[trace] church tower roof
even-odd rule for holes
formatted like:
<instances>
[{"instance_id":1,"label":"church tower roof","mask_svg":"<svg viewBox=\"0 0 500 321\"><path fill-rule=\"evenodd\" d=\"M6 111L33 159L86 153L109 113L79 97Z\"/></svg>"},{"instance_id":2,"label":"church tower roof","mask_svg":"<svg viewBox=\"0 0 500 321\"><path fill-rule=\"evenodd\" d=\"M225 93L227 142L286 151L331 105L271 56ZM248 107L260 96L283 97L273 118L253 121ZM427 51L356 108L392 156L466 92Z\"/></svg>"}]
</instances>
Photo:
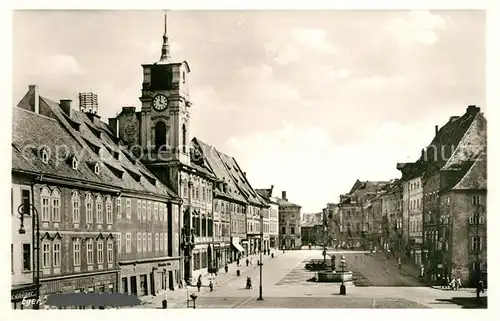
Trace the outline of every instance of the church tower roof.
<instances>
[{"instance_id":1,"label":"church tower roof","mask_svg":"<svg viewBox=\"0 0 500 321\"><path fill-rule=\"evenodd\" d=\"M171 61L169 41L167 33L167 11L165 11L164 22L164 27L163 42L161 52L161 56L159 61L160 65L162 63L170 63Z\"/></svg>"}]
</instances>

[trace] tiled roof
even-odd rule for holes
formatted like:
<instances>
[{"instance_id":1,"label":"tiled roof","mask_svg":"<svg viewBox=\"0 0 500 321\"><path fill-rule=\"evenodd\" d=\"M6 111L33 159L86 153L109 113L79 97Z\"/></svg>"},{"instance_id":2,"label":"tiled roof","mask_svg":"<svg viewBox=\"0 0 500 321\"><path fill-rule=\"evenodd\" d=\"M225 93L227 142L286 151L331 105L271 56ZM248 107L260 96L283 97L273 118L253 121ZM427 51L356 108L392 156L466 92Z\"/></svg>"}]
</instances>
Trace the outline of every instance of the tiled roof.
<instances>
[{"instance_id":1,"label":"tiled roof","mask_svg":"<svg viewBox=\"0 0 500 321\"><path fill-rule=\"evenodd\" d=\"M17 148L13 143L12 148L12 170L14 170L31 173L37 174L40 173L39 169L34 166L25 156L23 156L21 151L17 149Z\"/></svg>"},{"instance_id":2,"label":"tiled roof","mask_svg":"<svg viewBox=\"0 0 500 321\"><path fill-rule=\"evenodd\" d=\"M64 111L60 108L58 104L46 98L43 98L49 105L60 121L65 127L79 142L86 149L86 153L95 160L101 160L104 165L101 174L106 183L119 187L126 190L153 194L165 197L178 198L176 194L165 185L139 161L132 162L124 153L124 146L120 144L119 139L108 130L106 124L96 117L93 122L85 113L76 110L72 110L71 115L71 120L81 123L77 132L70 124ZM89 144L99 147L99 154L93 152ZM118 177L113 171L115 169L121 171L122 178ZM110 150L118 156L118 160L111 154ZM135 177L140 177L138 182Z\"/></svg>"},{"instance_id":3,"label":"tiled roof","mask_svg":"<svg viewBox=\"0 0 500 321\"><path fill-rule=\"evenodd\" d=\"M250 184L241 170L238 164L234 158L218 151L218 154L223 163L225 168L230 174L232 178L240 190L240 191L247 200L250 203L257 206L267 206L266 202L259 198L257 194Z\"/></svg>"},{"instance_id":4,"label":"tiled roof","mask_svg":"<svg viewBox=\"0 0 500 321\"><path fill-rule=\"evenodd\" d=\"M279 206L286 206L297 207L301 208L301 206L293 203L286 200L285 200L278 198L277 201Z\"/></svg>"},{"instance_id":5,"label":"tiled roof","mask_svg":"<svg viewBox=\"0 0 500 321\"><path fill-rule=\"evenodd\" d=\"M458 118L451 119L443 126L439 130L429 145L424 150L424 152L417 161L412 164L408 164L409 168L403 176L403 179L408 180L420 176L430 176L445 165L448 161L447 157L452 154L452 149L458 146L467 131L481 110L473 106L469 106L465 114ZM437 159L433 158L437 155Z\"/></svg>"},{"instance_id":6,"label":"tiled roof","mask_svg":"<svg viewBox=\"0 0 500 321\"><path fill-rule=\"evenodd\" d=\"M465 190L469 189L478 190L487 190L487 162L486 151L482 155L475 160L465 174L460 180L452 189L455 190Z\"/></svg>"},{"instance_id":7,"label":"tiled roof","mask_svg":"<svg viewBox=\"0 0 500 321\"><path fill-rule=\"evenodd\" d=\"M266 200L269 201L272 196L272 189L255 189L256 192Z\"/></svg>"},{"instance_id":8,"label":"tiled roof","mask_svg":"<svg viewBox=\"0 0 500 321\"><path fill-rule=\"evenodd\" d=\"M51 118L26 110L29 106L17 105L22 108L14 108L13 131L13 168L21 166L26 167L25 159L44 174L56 177L96 183L134 192L153 195L159 197L178 198L176 194L163 184L139 161L132 163L125 155L119 139L110 131L106 124L97 119L93 123L86 114L76 110L71 110L71 119L62 109L58 103L40 96L40 108L45 108L45 112L51 115ZM38 147L45 146L52 154L47 164L43 162L34 148L28 149L23 158L15 155L25 147L30 145ZM75 171L72 167L71 160L73 156L77 157L79 164ZM93 166L98 161L102 164L99 175L95 173ZM55 154L58 150L60 153L59 157L65 159L56 159ZM77 131L73 126L75 123L79 124ZM26 95L23 101L29 101ZM62 151L67 151L63 155Z\"/></svg>"},{"instance_id":9,"label":"tiled roof","mask_svg":"<svg viewBox=\"0 0 500 321\"><path fill-rule=\"evenodd\" d=\"M219 194L233 199L240 202L247 203L246 199L242 196L236 183L224 164L224 163L219 155L219 152L214 147L207 144L194 137L192 143L202 152L204 160L210 169L213 174L218 180L223 182L227 184L226 191L222 190L216 185L216 189Z\"/></svg>"}]
</instances>

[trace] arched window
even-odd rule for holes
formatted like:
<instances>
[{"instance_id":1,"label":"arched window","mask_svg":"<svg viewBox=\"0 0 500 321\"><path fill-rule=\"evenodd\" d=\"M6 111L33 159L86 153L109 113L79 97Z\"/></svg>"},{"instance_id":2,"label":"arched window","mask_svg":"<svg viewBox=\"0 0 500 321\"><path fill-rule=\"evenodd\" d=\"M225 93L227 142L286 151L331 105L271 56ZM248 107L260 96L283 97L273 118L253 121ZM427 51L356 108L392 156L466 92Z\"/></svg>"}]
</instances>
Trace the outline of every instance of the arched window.
<instances>
[{"instance_id":1,"label":"arched window","mask_svg":"<svg viewBox=\"0 0 500 321\"><path fill-rule=\"evenodd\" d=\"M102 224L103 222L103 204L102 197L99 195L97 195L96 200L96 221L98 224Z\"/></svg>"},{"instance_id":2,"label":"arched window","mask_svg":"<svg viewBox=\"0 0 500 321\"><path fill-rule=\"evenodd\" d=\"M75 190L72 194L72 205L73 219L73 223L79 223L80 221L80 196L78 192L76 191Z\"/></svg>"},{"instance_id":3,"label":"arched window","mask_svg":"<svg viewBox=\"0 0 500 321\"><path fill-rule=\"evenodd\" d=\"M53 222L60 222L60 204L61 206L60 197L60 193L56 188L52 193L52 218Z\"/></svg>"},{"instance_id":4,"label":"arched window","mask_svg":"<svg viewBox=\"0 0 500 321\"><path fill-rule=\"evenodd\" d=\"M183 124L182 127L182 149L185 154L186 152L186 150L187 132L185 124Z\"/></svg>"},{"instance_id":5,"label":"arched window","mask_svg":"<svg viewBox=\"0 0 500 321\"><path fill-rule=\"evenodd\" d=\"M50 205L49 207L50 199L50 192L47 187L44 187L41 192L41 203L42 213L41 217L43 222L49 222L50 220L50 211L49 213Z\"/></svg>"},{"instance_id":6,"label":"arched window","mask_svg":"<svg viewBox=\"0 0 500 321\"><path fill-rule=\"evenodd\" d=\"M112 201L110 197L108 196L106 199L106 223L108 224L112 224L113 219L111 218L113 217L112 212Z\"/></svg>"},{"instance_id":7,"label":"arched window","mask_svg":"<svg viewBox=\"0 0 500 321\"><path fill-rule=\"evenodd\" d=\"M167 129L165 123L161 121L158 121L155 126L155 144L156 148L158 151L162 150L166 150L166 141Z\"/></svg>"},{"instance_id":8,"label":"arched window","mask_svg":"<svg viewBox=\"0 0 500 321\"><path fill-rule=\"evenodd\" d=\"M86 217L86 223L88 224L92 224L93 222L93 203L92 196L90 193L86 195L85 199Z\"/></svg>"}]
</instances>

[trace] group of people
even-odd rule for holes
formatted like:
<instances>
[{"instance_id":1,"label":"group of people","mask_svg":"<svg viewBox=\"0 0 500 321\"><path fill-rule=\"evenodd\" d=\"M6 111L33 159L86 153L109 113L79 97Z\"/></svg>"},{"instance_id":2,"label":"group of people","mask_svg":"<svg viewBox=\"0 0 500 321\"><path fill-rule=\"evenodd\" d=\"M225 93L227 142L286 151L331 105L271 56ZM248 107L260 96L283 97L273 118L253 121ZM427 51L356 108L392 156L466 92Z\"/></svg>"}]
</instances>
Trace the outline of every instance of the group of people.
<instances>
[{"instance_id":1,"label":"group of people","mask_svg":"<svg viewBox=\"0 0 500 321\"><path fill-rule=\"evenodd\" d=\"M452 290L457 290L460 288L462 288L462 285L460 277L456 278L454 277L450 279L450 278L451 277L447 276L443 279L443 284L442 282L441 288L448 288Z\"/></svg>"}]
</instances>

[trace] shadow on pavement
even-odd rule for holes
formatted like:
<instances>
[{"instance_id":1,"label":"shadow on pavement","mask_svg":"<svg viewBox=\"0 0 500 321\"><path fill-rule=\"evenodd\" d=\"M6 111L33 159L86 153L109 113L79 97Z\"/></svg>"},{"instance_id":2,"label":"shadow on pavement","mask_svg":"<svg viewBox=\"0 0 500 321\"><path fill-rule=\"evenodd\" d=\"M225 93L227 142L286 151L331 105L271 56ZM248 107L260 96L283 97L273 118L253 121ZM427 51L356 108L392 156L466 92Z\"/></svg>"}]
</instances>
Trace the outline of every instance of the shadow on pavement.
<instances>
[{"instance_id":1,"label":"shadow on pavement","mask_svg":"<svg viewBox=\"0 0 500 321\"><path fill-rule=\"evenodd\" d=\"M460 306L465 309L486 309L487 307L487 297L482 297L478 298L474 297L454 297L450 299L436 299L437 302L446 302L455 304Z\"/></svg>"}]
</instances>

